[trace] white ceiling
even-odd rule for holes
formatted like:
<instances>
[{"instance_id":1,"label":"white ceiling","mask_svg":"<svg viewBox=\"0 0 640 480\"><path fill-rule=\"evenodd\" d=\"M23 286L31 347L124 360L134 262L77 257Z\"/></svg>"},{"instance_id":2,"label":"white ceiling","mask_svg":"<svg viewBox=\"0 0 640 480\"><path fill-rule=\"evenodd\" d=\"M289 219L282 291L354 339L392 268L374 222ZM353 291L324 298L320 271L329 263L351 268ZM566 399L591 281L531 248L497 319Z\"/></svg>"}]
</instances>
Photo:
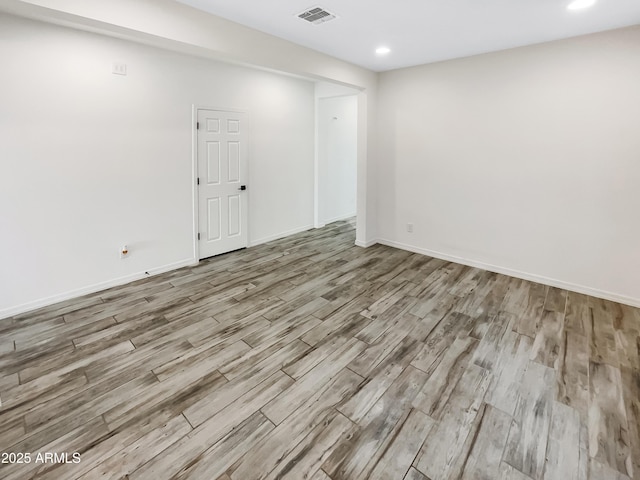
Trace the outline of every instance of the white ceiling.
<instances>
[{"instance_id":1,"label":"white ceiling","mask_svg":"<svg viewBox=\"0 0 640 480\"><path fill-rule=\"evenodd\" d=\"M316 0L270 0L177 0L183 3L250 27L291 41L375 71L382 71L494 51L601 31L640 23L640 0L597 0L596 5L586 10L570 11L565 8L572 0ZM296 14L319 5L339 17L316 27L298 18ZM375 56L374 49L382 44L391 48L391 53L383 57Z\"/></svg>"}]
</instances>

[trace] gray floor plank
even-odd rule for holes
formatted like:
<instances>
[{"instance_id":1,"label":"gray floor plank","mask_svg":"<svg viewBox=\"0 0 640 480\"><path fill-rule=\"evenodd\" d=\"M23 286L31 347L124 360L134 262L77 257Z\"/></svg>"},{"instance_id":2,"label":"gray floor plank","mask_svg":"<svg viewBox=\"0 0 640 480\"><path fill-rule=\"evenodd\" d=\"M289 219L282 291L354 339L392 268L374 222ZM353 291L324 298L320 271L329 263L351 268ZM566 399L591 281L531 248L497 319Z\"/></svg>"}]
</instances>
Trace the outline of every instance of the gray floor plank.
<instances>
[{"instance_id":1,"label":"gray floor plank","mask_svg":"<svg viewBox=\"0 0 640 480\"><path fill-rule=\"evenodd\" d=\"M80 464L0 464L1 479L89 480L94 478L244 480L356 480L360 479L421 480L640 480L640 309L381 245L356 248L354 221L342 221L254 247L207 259L197 265L151 277L0 321L0 451L80 453Z\"/></svg>"}]
</instances>

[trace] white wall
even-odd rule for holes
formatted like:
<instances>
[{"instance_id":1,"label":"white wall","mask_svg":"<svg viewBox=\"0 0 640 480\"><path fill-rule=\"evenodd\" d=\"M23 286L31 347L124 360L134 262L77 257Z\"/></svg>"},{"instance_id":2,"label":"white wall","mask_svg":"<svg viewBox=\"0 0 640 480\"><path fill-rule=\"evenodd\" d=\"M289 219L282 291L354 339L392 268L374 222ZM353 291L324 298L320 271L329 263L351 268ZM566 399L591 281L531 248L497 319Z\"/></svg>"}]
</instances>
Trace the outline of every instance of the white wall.
<instances>
[{"instance_id":1,"label":"white wall","mask_svg":"<svg viewBox=\"0 0 640 480\"><path fill-rule=\"evenodd\" d=\"M317 125L318 131L317 146L318 152L319 224L325 224L355 216L356 212L357 156L357 97L353 95L318 99L317 108Z\"/></svg>"},{"instance_id":2,"label":"white wall","mask_svg":"<svg viewBox=\"0 0 640 480\"><path fill-rule=\"evenodd\" d=\"M203 12L172 0L109 0L107 9L104 0L0 0L0 10L19 15L132 40L184 53L260 67L358 87L363 92L358 95L358 219L356 231L356 243L360 245L373 244L377 235L376 191L377 154L375 133L377 74L371 71L282 39Z\"/></svg>"},{"instance_id":3,"label":"white wall","mask_svg":"<svg viewBox=\"0 0 640 480\"><path fill-rule=\"evenodd\" d=\"M640 87L640 26L578 38L384 73L379 78L378 130L380 153L378 196L379 236L386 243L526 277L640 305L640 189ZM405 231L408 222L414 223L414 234Z\"/></svg>"},{"instance_id":4,"label":"white wall","mask_svg":"<svg viewBox=\"0 0 640 480\"><path fill-rule=\"evenodd\" d=\"M3 60L0 106L0 317L135 277L145 271L159 271L194 261L193 247L192 172L192 105L244 109L250 113L250 216L249 239L251 244L313 225L314 91L313 82L187 56L119 40L0 14L0 56ZM110 71L114 60L128 64L128 77L113 75ZM130 258L119 260L118 249L124 242L130 246Z\"/></svg>"}]
</instances>

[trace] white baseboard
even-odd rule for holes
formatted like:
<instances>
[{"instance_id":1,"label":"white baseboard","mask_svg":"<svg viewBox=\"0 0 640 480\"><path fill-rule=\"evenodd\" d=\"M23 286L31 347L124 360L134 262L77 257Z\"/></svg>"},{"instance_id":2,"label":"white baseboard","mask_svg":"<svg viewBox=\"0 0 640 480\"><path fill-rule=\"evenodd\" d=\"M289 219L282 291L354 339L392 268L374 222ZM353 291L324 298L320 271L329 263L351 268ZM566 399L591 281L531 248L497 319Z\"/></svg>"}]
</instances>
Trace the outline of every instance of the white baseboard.
<instances>
[{"instance_id":1,"label":"white baseboard","mask_svg":"<svg viewBox=\"0 0 640 480\"><path fill-rule=\"evenodd\" d=\"M451 255L410 245L384 239L365 241L356 240L355 245L366 248L372 246L377 243L477 268L572 291L625 304L636 307L640 307L640 299L639 299L547 277ZM145 278L188 266L192 266L198 263L197 259L192 258L148 270L149 275L141 272L48 297L16 306L0 310L0 319L20 314L85 295L97 292ZM306 226L259 240L251 242L250 246L254 246L308 230L313 226Z\"/></svg>"},{"instance_id":2,"label":"white baseboard","mask_svg":"<svg viewBox=\"0 0 640 480\"><path fill-rule=\"evenodd\" d=\"M392 247L413 252L456 263L478 268L492 272L506 275L571 291L628 305L635 307L640 307L640 299L614 293L539 275L521 271L451 255L389 240L383 239L378 239L378 243Z\"/></svg>"},{"instance_id":3,"label":"white baseboard","mask_svg":"<svg viewBox=\"0 0 640 480\"><path fill-rule=\"evenodd\" d=\"M365 241L361 241L356 239L355 244L355 245L360 247L367 248L379 243L379 241L374 239L374 240Z\"/></svg>"},{"instance_id":4,"label":"white baseboard","mask_svg":"<svg viewBox=\"0 0 640 480\"><path fill-rule=\"evenodd\" d=\"M321 224L326 225L327 225L334 222L346 220L356 217L356 213L354 212L355 213L345 215L341 215L333 218L322 220Z\"/></svg>"},{"instance_id":5,"label":"white baseboard","mask_svg":"<svg viewBox=\"0 0 640 480\"><path fill-rule=\"evenodd\" d=\"M140 272L70 291L37 300L16 306L0 310L0 319L5 318L24 313L85 295L101 291L145 278L188 266L196 265L198 262L195 258L191 258L182 261L150 269L146 271L149 275L144 272Z\"/></svg>"},{"instance_id":6,"label":"white baseboard","mask_svg":"<svg viewBox=\"0 0 640 480\"><path fill-rule=\"evenodd\" d=\"M292 235L300 233L314 228L313 224L311 224L306 226L298 228L283 232L256 240L249 241L248 247L252 247L266 243L286 237Z\"/></svg>"},{"instance_id":7,"label":"white baseboard","mask_svg":"<svg viewBox=\"0 0 640 480\"><path fill-rule=\"evenodd\" d=\"M107 281L48 297L12 307L0 310L0 319L9 317L27 312L85 295L98 292L110 288L122 285L151 276L156 275L187 266L192 266L197 264L198 260L194 258L190 258L182 261L147 270L148 275L143 272L133 274ZM250 242L249 247L255 246L305 231L314 227L309 225Z\"/></svg>"}]
</instances>

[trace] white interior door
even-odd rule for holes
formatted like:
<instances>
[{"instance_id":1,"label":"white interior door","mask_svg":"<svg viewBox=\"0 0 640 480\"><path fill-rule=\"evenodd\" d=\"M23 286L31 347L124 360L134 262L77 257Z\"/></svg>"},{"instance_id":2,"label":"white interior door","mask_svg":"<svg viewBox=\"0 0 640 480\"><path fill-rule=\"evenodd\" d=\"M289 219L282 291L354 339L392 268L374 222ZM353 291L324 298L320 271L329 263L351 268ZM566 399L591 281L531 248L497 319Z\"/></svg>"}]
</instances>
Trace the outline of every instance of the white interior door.
<instances>
[{"instance_id":1,"label":"white interior door","mask_svg":"<svg viewBox=\"0 0 640 480\"><path fill-rule=\"evenodd\" d=\"M247 139L247 113L212 110L198 110L197 151L198 177L199 259L205 258L246 247L248 242L247 229L247 192L246 188L248 172Z\"/></svg>"}]
</instances>

